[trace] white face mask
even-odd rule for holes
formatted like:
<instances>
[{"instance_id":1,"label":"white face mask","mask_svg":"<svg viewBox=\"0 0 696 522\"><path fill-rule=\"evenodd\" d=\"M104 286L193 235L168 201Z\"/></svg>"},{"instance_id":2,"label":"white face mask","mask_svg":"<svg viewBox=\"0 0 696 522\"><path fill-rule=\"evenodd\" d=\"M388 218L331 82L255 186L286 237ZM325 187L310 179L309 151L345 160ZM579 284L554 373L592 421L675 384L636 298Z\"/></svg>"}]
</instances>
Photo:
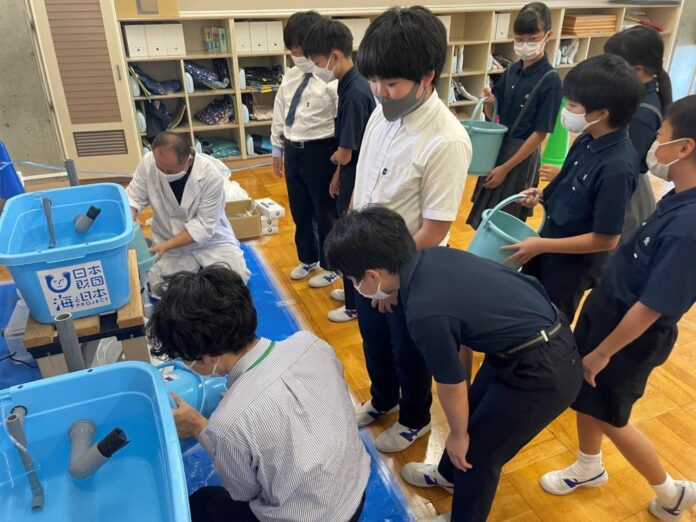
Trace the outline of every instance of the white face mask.
<instances>
[{"instance_id":1,"label":"white face mask","mask_svg":"<svg viewBox=\"0 0 696 522\"><path fill-rule=\"evenodd\" d=\"M218 361L216 360L211 372L208 374L200 374L199 372L195 372L206 377L218 377L223 376L217 373ZM193 370L194 366L199 362L198 360L194 360L192 363L187 365L189 369Z\"/></svg>"},{"instance_id":2,"label":"white face mask","mask_svg":"<svg viewBox=\"0 0 696 522\"><path fill-rule=\"evenodd\" d=\"M543 52L546 36L545 34L545 38L538 42L514 42L514 51L517 56L524 61L530 60L540 55Z\"/></svg>"},{"instance_id":3,"label":"white face mask","mask_svg":"<svg viewBox=\"0 0 696 522\"><path fill-rule=\"evenodd\" d=\"M381 290L381 281L378 285L377 291L373 294L366 294L362 291L361 291L360 287L364 279L358 283L354 285L354 288L364 297L368 299L373 299L382 300L391 297L391 294L386 293Z\"/></svg>"},{"instance_id":4,"label":"white face mask","mask_svg":"<svg viewBox=\"0 0 696 522\"><path fill-rule=\"evenodd\" d=\"M314 71L315 65L311 60L304 56L297 57L290 55L296 67L304 73L309 73Z\"/></svg>"},{"instance_id":5,"label":"white face mask","mask_svg":"<svg viewBox=\"0 0 696 522\"><path fill-rule=\"evenodd\" d=\"M591 122L586 121L586 113L577 114L570 111L564 106L561 113L561 122L564 128L573 133L580 133L585 131L590 126L598 122L598 120Z\"/></svg>"},{"instance_id":6,"label":"white face mask","mask_svg":"<svg viewBox=\"0 0 696 522\"><path fill-rule=\"evenodd\" d=\"M163 172L158 169L158 171L165 181L172 183L183 178L187 173L189 171L185 170L184 171L174 174L167 174Z\"/></svg>"},{"instance_id":7,"label":"white face mask","mask_svg":"<svg viewBox=\"0 0 696 522\"><path fill-rule=\"evenodd\" d=\"M326 67L320 68L322 67L316 67L313 72L319 79L326 83L330 83L332 81L336 79L334 72L334 69L329 69L329 65L331 61L330 57L328 61Z\"/></svg>"},{"instance_id":8,"label":"white face mask","mask_svg":"<svg viewBox=\"0 0 696 522\"><path fill-rule=\"evenodd\" d=\"M660 163L656 157L656 151L661 146L670 144L684 140L686 138L682 138L662 143L659 143L656 139L653 143L646 156L646 163L651 173L656 176L666 181L670 181L669 171L669 167L679 161L681 158L677 158L666 164Z\"/></svg>"}]
</instances>

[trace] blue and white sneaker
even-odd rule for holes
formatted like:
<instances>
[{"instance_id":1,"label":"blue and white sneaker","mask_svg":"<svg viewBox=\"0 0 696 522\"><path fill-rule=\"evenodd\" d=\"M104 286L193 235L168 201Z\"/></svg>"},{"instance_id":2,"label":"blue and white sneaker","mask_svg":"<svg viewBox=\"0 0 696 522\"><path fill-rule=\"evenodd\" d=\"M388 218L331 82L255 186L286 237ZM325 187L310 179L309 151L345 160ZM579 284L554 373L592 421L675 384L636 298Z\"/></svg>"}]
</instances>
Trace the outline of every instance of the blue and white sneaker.
<instances>
[{"instance_id":1,"label":"blue and white sneaker","mask_svg":"<svg viewBox=\"0 0 696 522\"><path fill-rule=\"evenodd\" d=\"M390 414L399 411L399 404L387 411L379 411L374 408L370 400L361 404L355 408L356 420L359 427L364 427L384 415Z\"/></svg>"},{"instance_id":2,"label":"blue and white sneaker","mask_svg":"<svg viewBox=\"0 0 696 522\"><path fill-rule=\"evenodd\" d=\"M357 318L357 310L347 310L344 305L338 308L327 313L328 319L333 322L347 322Z\"/></svg>"},{"instance_id":3,"label":"blue and white sneaker","mask_svg":"<svg viewBox=\"0 0 696 522\"><path fill-rule=\"evenodd\" d=\"M437 465L424 463L412 462L406 464L401 471L402 478L408 483L414 486L423 488L440 487L450 494L453 494L454 488L454 484L448 481L439 473Z\"/></svg>"},{"instance_id":4,"label":"blue and white sneaker","mask_svg":"<svg viewBox=\"0 0 696 522\"><path fill-rule=\"evenodd\" d=\"M320 273L312 277L309 281L309 286L313 288L322 288L332 284L341 277L337 273L325 270L322 270Z\"/></svg>"},{"instance_id":5,"label":"blue and white sneaker","mask_svg":"<svg viewBox=\"0 0 696 522\"><path fill-rule=\"evenodd\" d=\"M658 519L666 521L675 521L682 517L689 510L696 506L696 483L683 480L677 480L676 483L678 490L677 498L668 506L661 505L655 497L649 505L649 512Z\"/></svg>"},{"instance_id":6,"label":"blue and white sneaker","mask_svg":"<svg viewBox=\"0 0 696 522\"><path fill-rule=\"evenodd\" d=\"M307 277L311 272L315 270L319 267L319 262L309 264L303 263L298 264L290 273L291 279L296 280L301 280Z\"/></svg>"},{"instance_id":7,"label":"blue and white sneaker","mask_svg":"<svg viewBox=\"0 0 696 522\"><path fill-rule=\"evenodd\" d=\"M575 463L563 470L548 472L541 477L540 482L542 489L551 494L560 496L569 494L581 487L598 487L604 485L608 480L608 474L603 467L599 473L589 476L584 473L579 472Z\"/></svg>"},{"instance_id":8,"label":"blue and white sneaker","mask_svg":"<svg viewBox=\"0 0 696 522\"><path fill-rule=\"evenodd\" d=\"M420 429L411 429L401 424L397 421L390 427L378 436L375 441L375 445L380 452L387 453L393 453L402 451L409 447L418 439L426 435L431 429L431 423Z\"/></svg>"}]
</instances>

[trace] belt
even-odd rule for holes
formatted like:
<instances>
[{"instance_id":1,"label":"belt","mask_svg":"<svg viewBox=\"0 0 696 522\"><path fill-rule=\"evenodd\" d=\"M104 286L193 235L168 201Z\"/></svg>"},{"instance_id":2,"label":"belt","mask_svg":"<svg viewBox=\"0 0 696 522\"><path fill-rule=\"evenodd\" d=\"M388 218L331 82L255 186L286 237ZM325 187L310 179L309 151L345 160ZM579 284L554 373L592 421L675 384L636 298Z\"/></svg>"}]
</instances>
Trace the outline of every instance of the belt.
<instances>
[{"instance_id":1,"label":"belt","mask_svg":"<svg viewBox=\"0 0 696 522\"><path fill-rule=\"evenodd\" d=\"M289 146L298 149L303 149L307 147L315 144L319 144L335 140L334 137L324 138L315 140L293 141L286 138L284 139L284 143Z\"/></svg>"},{"instance_id":2,"label":"belt","mask_svg":"<svg viewBox=\"0 0 696 522\"><path fill-rule=\"evenodd\" d=\"M548 342L560 332L563 326L560 315L559 316L555 323L550 327L541 331L536 335L519 344L512 347L506 350L492 354L490 354L500 359L507 360L523 354L539 347L544 343Z\"/></svg>"}]
</instances>

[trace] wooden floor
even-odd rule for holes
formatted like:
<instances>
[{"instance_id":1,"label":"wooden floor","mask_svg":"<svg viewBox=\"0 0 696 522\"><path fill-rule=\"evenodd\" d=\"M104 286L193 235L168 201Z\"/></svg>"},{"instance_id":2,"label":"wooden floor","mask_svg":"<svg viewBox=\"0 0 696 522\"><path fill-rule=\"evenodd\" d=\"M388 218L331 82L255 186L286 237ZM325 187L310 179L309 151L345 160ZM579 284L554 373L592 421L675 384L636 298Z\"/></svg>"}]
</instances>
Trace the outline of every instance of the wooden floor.
<instances>
[{"instance_id":1,"label":"wooden floor","mask_svg":"<svg viewBox=\"0 0 696 522\"><path fill-rule=\"evenodd\" d=\"M602 488L579 491L567 497L553 497L543 492L538 485L539 476L547 471L567 466L575 459L577 444L573 413L567 411L543 431L504 468L490 520L495 521L589 521L598 522L654 520L645 509L653 495L651 489L607 440L604 446L605 464L610 476L610 482ZM672 477L696 480L696 307L681 320L678 344L668 362L653 374L645 395L634 409L633 420L655 444ZM345 377L356 399L361 401L369 399L369 379L366 372L357 323L335 324L326 319L327 312L339 305L328 296L331 289L310 289L305 282L292 282L286 274L298 263L293 242L294 227L289 215L281 221L279 234L261 238L254 243L286 297L287 305L291 307L305 327L332 344L345 367ZM414 488L402 482L398 472L407 461L438 462L449 429L437 399L433 405L433 427L430 435L419 440L404 453L383 457L402 487L416 514L426 516L449 511L451 497L438 488L426 489ZM232 176L254 197L271 197L288 208L284 181L274 178L269 167L236 173ZM472 187L470 179L457 222L452 229L451 244L464 249L474 234L464 222L469 209L469 199ZM375 436L395 419L391 417L377 422L370 428ZM667 186L653 177L657 196L665 192ZM681 520L696 522L696 513L692 513ZM0 279L8 277L0 266ZM538 225L539 216L530 222Z\"/></svg>"},{"instance_id":2,"label":"wooden floor","mask_svg":"<svg viewBox=\"0 0 696 522\"><path fill-rule=\"evenodd\" d=\"M602 488L579 491L567 497L553 497L543 492L537 483L540 475L547 471L567 466L575 459L577 444L573 413L568 411L546 428L504 468L490 520L495 521L593 521L600 522L654 520L645 508L653 495L648 485L607 440L604 446L605 464L610 476L610 482ZM654 442L672 477L696 480L696 307L681 321L678 344L668 362L654 373L645 395L634 408L633 419ZM327 320L326 312L340 305L329 297L330 289L310 289L305 281L291 281L287 274L298 262L293 241L294 225L289 215L281 221L279 234L262 238L254 243L296 314L307 328L332 344L345 367L345 377L356 399L361 401L369 399L369 380L366 370L356 321L338 325ZM452 498L441 490L413 488L400 480L399 471L404 464L411 461L438 462L449 429L439 403L435 400L433 407L433 427L431 433L400 454L383 457L402 487L416 514L426 516L449 511ZM234 174L232 178L237 181L254 197L271 197L288 208L284 181L272 176L270 168L260 168ZM453 226L451 244L459 248L466 248L474 232L465 224L472 184L470 179L457 222ZM394 420L394 416L375 422L371 430L375 436ZM655 179L658 196L665 192L666 185ZM696 522L696 512L681 519ZM532 223L539 224L538 214Z\"/></svg>"}]
</instances>

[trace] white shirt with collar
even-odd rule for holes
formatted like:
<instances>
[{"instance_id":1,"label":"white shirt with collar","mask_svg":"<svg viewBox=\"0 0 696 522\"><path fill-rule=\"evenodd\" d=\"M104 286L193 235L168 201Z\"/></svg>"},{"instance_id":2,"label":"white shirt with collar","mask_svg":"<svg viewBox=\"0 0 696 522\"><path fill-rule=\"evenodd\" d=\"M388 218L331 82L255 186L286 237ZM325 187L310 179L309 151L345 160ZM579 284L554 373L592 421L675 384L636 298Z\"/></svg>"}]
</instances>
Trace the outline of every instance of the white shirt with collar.
<instances>
[{"instance_id":1,"label":"white shirt with collar","mask_svg":"<svg viewBox=\"0 0 696 522\"><path fill-rule=\"evenodd\" d=\"M337 112L338 96L337 91L338 81L333 81L327 84L315 76L312 77L304 90L299 104L296 110L293 126L286 126L285 121L294 95L303 80L304 74L298 67L293 67L287 70L275 98L271 134L274 157L279 157L283 155L284 147L283 136L290 141L308 141L328 138L334 135L334 122Z\"/></svg>"},{"instance_id":2,"label":"white shirt with collar","mask_svg":"<svg viewBox=\"0 0 696 522\"><path fill-rule=\"evenodd\" d=\"M278 343L264 356L272 342L263 338L236 363L228 377L228 392L211 416L208 425L200 435L200 443L209 453L223 485L234 500L249 502L251 511L261 520L281 520L285 522L346 522L352 517L359 505L370 475L370 459L359 436L352 403L343 375L343 368L330 345L309 332L301 331Z\"/></svg>"},{"instance_id":3,"label":"white shirt with collar","mask_svg":"<svg viewBox=\"0 0 696 522\"><path fill-rule=\"evenodd\" d=\"M471 141L464 127L442 102L435 90L425 103L413 112L394 122L387 121L379 105L373 113L367 125L358 162L353 197L353 207L358 210L371 205L381 205L398 212L404 219L412 236L421 228L423 219L455 221L463 194L468 169L472 155Z\"/></svg>"}]
</instances>

